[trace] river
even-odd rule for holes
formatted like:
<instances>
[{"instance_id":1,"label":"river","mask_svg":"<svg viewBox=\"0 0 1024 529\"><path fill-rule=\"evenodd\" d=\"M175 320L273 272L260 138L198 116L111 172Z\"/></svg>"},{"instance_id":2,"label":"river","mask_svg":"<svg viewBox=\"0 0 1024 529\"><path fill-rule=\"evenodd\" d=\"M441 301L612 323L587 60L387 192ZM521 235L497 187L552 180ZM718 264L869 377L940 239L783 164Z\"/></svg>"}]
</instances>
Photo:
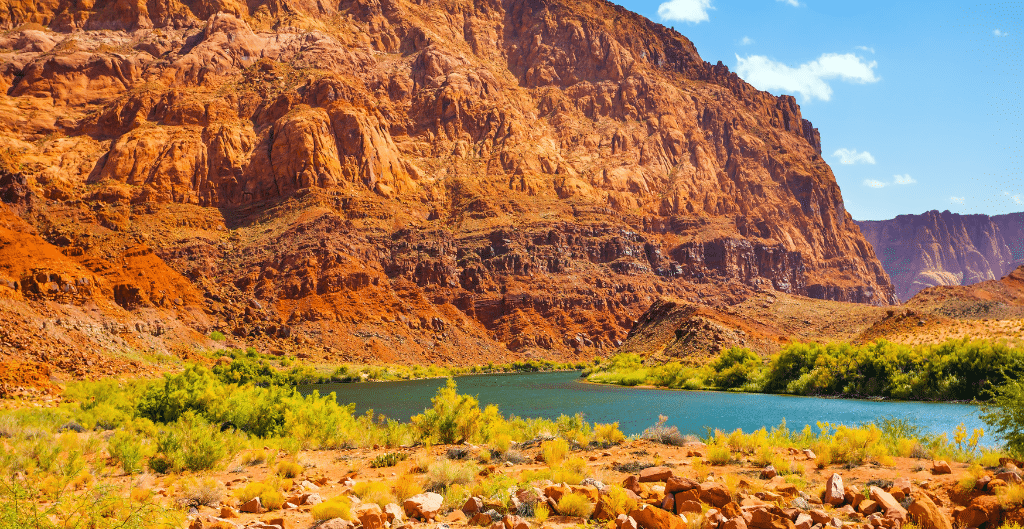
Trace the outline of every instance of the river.
<instances>
[{"instance_id":1,"label":"river","mask_svg":"<svg viewBox=\"0 0 1024 529\"><path fill-rule=\"evenodd\" d=\"M740 427L746 432L778 425L784 418L790 429L798 430L809 424L814 427L818 421L836 424L856 425L883 416L892 416L911 420L929 433L951 433L962 421L968 429L983 427L976 406L966 404L880 401L701 391L683 391L625 387L582 383L578 371L505 375L477 375L458 377L456 381L460 393L478 397L481 405L498 404L502 414L553 419L563 414L583 413L588 421L601 423L618 422L622 431L627 435L639 433L656 422L659 414L668 416L668 425L677 426L681 432L705 436L705 426L730 431ZM375 413L404 421L430 407L430 400L446 380L425 380L371 383L325 384L299 387L304 394L317 390L323 395L334 391L340 404L355 403L358 414L372 408Z\"/></svg>"}]
</instances>

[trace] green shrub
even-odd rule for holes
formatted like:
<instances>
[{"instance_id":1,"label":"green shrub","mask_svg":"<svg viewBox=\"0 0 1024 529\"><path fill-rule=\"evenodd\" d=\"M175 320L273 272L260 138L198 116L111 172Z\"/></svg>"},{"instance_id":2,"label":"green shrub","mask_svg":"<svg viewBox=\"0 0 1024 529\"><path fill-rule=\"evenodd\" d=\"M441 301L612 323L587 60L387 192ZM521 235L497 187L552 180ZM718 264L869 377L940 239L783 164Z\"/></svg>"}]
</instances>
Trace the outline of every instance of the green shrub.
<instances>
[{"instance_id":1,"label":"green shrub","mask_svg":"<svg viewBox=\"0 0 1024 529\"><path fill-rule=\"evenodd\" d=\"M108 450L112 459L121 466L122 470L127 474L133 474L142 471L142 461L144 457L144 449L142 439L137 435L127 431L121 430L114 434L109 443Z\"/></svg>"},{"instance_id":2,"label":"green shrub","mask_svg":"<svg viewBox=\"0 0 1024 529\"><path fill-rule=\"evenodd\" d=\"M430 465L427 472L427 483L426 488L433 492L443 492L450 486L454 484L465 485L469 485L474 482L477 471L476 467L467 463L461 463L445 459L435 462Z\"/></svg>"},{"instance_id":3,"label":"green shrub","mask_svg":"<svg viewBox=\"0 0 1024 529\"><path fill-rule=\"evenodd\" d=\"M412 422L421 432L422 436L442 444L454 444L461 440L470 440L478 430L480 425L478 420L482 413L478 401L474 397L458 394L456 384L453 379L448 379L446 386L440 389L432 400L432 407L413 417Z\"/></svg>"},{"instance_id":4,"label":"green shrub","mask_svg":"<svg viewBox=\"0 0 1024 529\"><path fill-rule=\"evenodd\" d=\"M370 462L370 468L377 468L392 467L408 458L407 454L401 453L388 453L379 455Z\"/></svg>"},{"instance_id":5,"label":"green shrub","mask_svg":"<svg viewBox=\"0 0 1024 529\"><path fill-rule=\"evenodd\" d=\"M291 461L283 461L277 464L276 472L280 476L289 479L295 478L302 474L304 468L298 463Z\"/></svg>"},{"instance_id":6,"label":"green shrub","mask_svg":"<svg viewBox=\"0 0 1024 529\"><path fill-rule=\"evenodd\" d=\"M550 466L556 465L562 462L566 457L569 451L569 445L567 441L563 439L555 439L543 442L541 446L544 461Z\"/></svg>"},{"instance_id":7,"label":"green shrub","mask_svg":"<svg viewBox=\"0 0 1024 529\"><path fill-rule=\"evenodd\" d=\"M365 481L356 483L353 489L354 494L358 497L365 503L373 503L378 505L382 508L388 504L396 501L395 497L392 493L391 488L387 483L380 481Z\"/></svg>"},{"instance_id":8,"label":"green shrub","mask_svg":"<svg viewBox=\"0 0 1024 529\"><path fill-rule=\"evenodd\" d=\"M728 464L731 459L731 454L728 447L713 445L708 447L708 460L713 465L720 466Z\"/></svg>"},{"instance_id":9,"label":"green shrub","mask_svg":"<svg viewBox=\"0 0 1024 529\"><path fill-rule=\"evenodd\" d=\"M217 331L212 331L209 336L211 340L219 342L223 342L226 338L226 337L223 332Z\"/></svg>"}]
</instances>

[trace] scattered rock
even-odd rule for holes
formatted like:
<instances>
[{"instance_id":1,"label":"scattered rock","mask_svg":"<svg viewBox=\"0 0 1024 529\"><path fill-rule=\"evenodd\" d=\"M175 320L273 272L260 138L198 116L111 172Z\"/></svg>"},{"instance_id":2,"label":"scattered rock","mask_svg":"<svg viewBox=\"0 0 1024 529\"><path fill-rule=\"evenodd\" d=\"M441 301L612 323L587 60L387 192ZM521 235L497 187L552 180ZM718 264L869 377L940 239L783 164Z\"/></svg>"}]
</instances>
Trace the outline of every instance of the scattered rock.
<instances>
[{"instance_id":1,"label":"scattered rock","mask_svg":"<svg viewBox=\"0 0 1024 529\"><path fill-rule=\"evenodd\" d=\"M403 509L406 515L410 518L416 518L427 521L431 521L435 518L443 503L444 497L436 493L426 492L409 498L403 502Z\"/></svg>"},{"instance_id":2,"label":"scattered rock","mask_svg":"<svg viewBox=\"0 0 1024 529\"><path fill-rule=\"evenodd\" d=\"M645 508L632 510L628 516L636 521L639 528L646 529L686 529L686 525L681 518L674 514L653 506L648 506Z\"/></svg>"},{"instance_id":3,"label":"scattered rock","mask_svg":"<svg viewBox=\"0 0 1024 529\"><path fill-rule=\"evenodd\" d=\"M946 461L941 460L937 461L933 461L932 466L931 473L935 475L940 475L951 474L952 470L949 464Z\"/></svg>"},{"instance_id":4,"label":"scattered rock","mask_svg":"<svg viewBox=\"0 0 1024 529\"><path fill-rule=\"evenodd\" d=\"M671 469L667 467L660 466L658 467L651 467L641 470L639 477L639 482L643 483L646 482L666 482L669 478L673 477L673 473Z\"/></svg>"},{"instance_id":5,"label":"scattered rock","mask_svg":"<svg viewBox=\"0 0 1024 529\"><path fill-rule=\"evenodd\" d=\"M838 473L834 473L826 483L824 492L822 497L822 501L827 504L834 506L838 506L843 504L845 500L845 491L842 478Z\"/></svg>"},{"instance_id":6,"label":"scattered rock","mask_svg":"<svg viewBox=\"0 0 1024 529\"><path fill-rule=\"evenodd\" d=\"M919 495L909 506L908 510L920 527L922 529L952 529L952 525L949 520L927 496L923 495Z\"/></svg>"}]
</instances>

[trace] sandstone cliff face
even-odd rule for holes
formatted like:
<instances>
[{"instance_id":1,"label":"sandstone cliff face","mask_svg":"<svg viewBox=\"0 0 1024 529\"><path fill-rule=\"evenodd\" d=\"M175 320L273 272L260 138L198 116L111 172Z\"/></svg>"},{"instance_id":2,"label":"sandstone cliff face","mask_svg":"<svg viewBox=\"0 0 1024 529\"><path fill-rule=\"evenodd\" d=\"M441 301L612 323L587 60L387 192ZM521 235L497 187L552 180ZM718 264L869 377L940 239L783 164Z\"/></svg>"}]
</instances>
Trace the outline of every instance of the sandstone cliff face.
<instances>
[{"instance_id":1,"label":"sandstone cliff face","mask_svg":"<svg viewBox=\"0 0 1024 529\"><path fill-rule=\"evenodd\" d=\"M620 344L636 318L663 293L702 304L728 305L764 289L835 300L882 305L896 302L889 279L843 206L840 190L820 153L820 139L793 99L756 91L722 65L706 64L686 37L604 1L541 0L277 2L100 0L86 4L12 0L0 12L0 25L13 29L0 40L0 78L8 89L0 98L0 143L36 204L17 213L67 260L95 259L130 275L126 254L138 251L168 267L161 279L122 293L115 304L130 311L200 307L207 319L196 331L222 328L242 340L310 340L350 359L466 362L513 356L585 357Z\"/></svg>"},{"instance_id":2,"label":"sandstone cliff face","mask_svg":"<svg viewBox=\"0 0 1024 529\"><path fill-rule=\"evenodd\" d=\"M884 267L892 279L899 299L908 300L921 290L933 286L970 285L1003 277L1024 263L1024 213L1019 213L995 216L954 214L949 212L930 211L919 215L902 215L887 221L858 221L865 238L871 243Z\"/></svg>"}]
</instances>

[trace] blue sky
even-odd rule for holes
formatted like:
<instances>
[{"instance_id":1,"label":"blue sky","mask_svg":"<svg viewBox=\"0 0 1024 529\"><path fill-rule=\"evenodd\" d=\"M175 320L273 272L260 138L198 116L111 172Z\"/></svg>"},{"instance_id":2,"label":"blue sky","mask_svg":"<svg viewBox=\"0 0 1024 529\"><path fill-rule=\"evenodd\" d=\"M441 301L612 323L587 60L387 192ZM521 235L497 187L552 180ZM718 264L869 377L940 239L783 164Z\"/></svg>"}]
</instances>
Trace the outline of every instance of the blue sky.
<instances>
[{"instance_id":1,"label":"blue sky","mask_svg":"<svg viewBox=\"0 0 1024 529\"><path fill-rule=\"evenodd\" d=\"M693 41L704 60L714 63L720 60L760 90L796 95L805 116L821 131L823 154L837 176L847 208L857 220L874 220L935 209L966 213L999 214L1024 210L1024 177L1022 170L1021 52L1024 35L1024 2L994 2L834 0L647 0L618 3L666 26L672 26Z\"/></svg>"}]
</instances>

